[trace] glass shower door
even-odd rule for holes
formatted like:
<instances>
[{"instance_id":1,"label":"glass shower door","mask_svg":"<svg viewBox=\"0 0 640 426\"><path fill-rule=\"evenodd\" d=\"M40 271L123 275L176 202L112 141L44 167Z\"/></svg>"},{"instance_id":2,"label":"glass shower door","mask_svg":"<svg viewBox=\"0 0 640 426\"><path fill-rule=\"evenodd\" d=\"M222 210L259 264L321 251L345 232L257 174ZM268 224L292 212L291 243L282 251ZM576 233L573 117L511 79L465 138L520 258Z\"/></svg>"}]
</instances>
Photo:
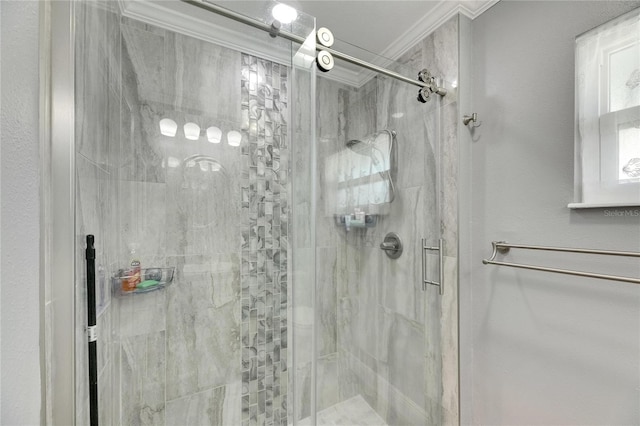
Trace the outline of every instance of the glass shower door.
<instances>
[{"instance_id":1,"label":"glass shower door","mask_svg":"<svg viewBox=\"0 0 640 426\"><path fill-rule=\"evenodd\" d=\"M211 14L216 23L256 39L243 49L176 31L163 26L121 16L119 11L88 2L75 2L75 39L76 259L84 258L84 235L96 236L98 300L98 381L101 424L380 424L399 425L448 424L444 400L451 396L445 374L444 340L451 327L443 300L455 301L455 282L444 282L444 295L423 280L438 281L441 274L439 252L423 250L423 245L435 247L444 235L446 255L454 257L456 247L442 177L442 164L453 155L442 148L456 137L440 129L451 127L457 116L454 86L443 82L453 95L421 104L415 100L417 88L392 79L340 67L320 78L315 72L315 19L303 14L287 29L307 39L302 47ZM86 317L83 262L76 262L76 423L88 424ZM349 53L410 76L434 59L433 44L426 41L394 62L359 51ZM227 2L240 12L267 22L271 3ZM393 259L380 247L392 232L403 242L402 254ZM453 82L457 73L441 66L444 77ZM338 41L337 50L349 49Z\"/></svg>"},{"instance_id":2,"label":"glass shower door","mask_svg":"<svg viewBox=\"0 0 640 426\"><path fill-rule=\"evenodd\" d=\"M76 135L76 259L84 259L84 235L95 234L98 295L98 404L101 425L291 424L293 413L293 293L298 280L313 289L313 259L293 256L299 242L312 251L313 221L308 221L313 191L312 163L315 70L312 59L315 52L314 18L301 14L287 29L309 40L303 47L278 39L212 14L211 19L256 40L255 46L269 40L271 50L237 49L120 15L118 10L87 2L76 2L73 14L75 25ZM89 424L88 363L85 334L87 299L83 261L76 264L76 424ZM270 10L242 11L257 15Z\"/></svg>"}]
</instances>

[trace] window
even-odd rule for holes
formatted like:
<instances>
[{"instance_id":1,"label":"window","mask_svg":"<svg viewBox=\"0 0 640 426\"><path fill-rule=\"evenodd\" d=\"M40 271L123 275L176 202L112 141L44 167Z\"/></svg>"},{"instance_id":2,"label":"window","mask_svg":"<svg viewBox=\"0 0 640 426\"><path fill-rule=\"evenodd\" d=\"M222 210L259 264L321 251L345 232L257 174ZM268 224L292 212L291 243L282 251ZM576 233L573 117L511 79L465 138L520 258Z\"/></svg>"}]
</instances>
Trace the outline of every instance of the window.
<instances>
[{"instance_id":1,"label":"window","mask_svg":"<svg viewBox=\"0 0 640 426\"><path fill-rule=\"evenodd\" d=\"M640 8L577 37L576 44L576 201L568 206L573 208L640 205Z\"/></svg>"}]
</instances>

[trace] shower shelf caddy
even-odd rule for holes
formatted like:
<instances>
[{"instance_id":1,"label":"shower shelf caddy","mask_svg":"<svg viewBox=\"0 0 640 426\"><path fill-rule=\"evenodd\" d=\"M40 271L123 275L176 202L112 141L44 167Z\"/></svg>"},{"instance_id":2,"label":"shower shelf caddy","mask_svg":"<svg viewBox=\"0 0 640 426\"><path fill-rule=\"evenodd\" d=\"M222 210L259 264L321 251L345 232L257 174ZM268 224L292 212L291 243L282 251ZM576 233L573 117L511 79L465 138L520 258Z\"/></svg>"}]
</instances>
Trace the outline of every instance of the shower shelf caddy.
<instances>
[{"instance_id":1,"label":"shower shelf caddy","mask_svg":"<svg viewBox=\"0 0 640 426\"><path fill-rule=\"evenodd\" d=\"M348 231L350 227L351 228L368 228L375 227L377 223L378 218L378 214L364 214L364 221L356 221L356 215L352 213L353 214L335 214L334 217L336 225L340 227L345 227ZM349 221L349 225L347 225L347 221Z\"/></svg>"},{"instance_id":2,"label":"shower shelf caddy","mask_svg":"<svg viewBox=\"0 0 640 426\"><path fill-rule=\"evenodd\" d=\"M116 294L121 297L131 295L148 293L160 290L170 285L173 281L175 269L174 267L170 267L166 268L142 268L140 278L142 282L149 280L156 280L158 283L147 288L137 288L131 291L123 291L123 281L132 278L126 271L122 270L112 277L112 284Z\"/></svg>"}]
</instances>

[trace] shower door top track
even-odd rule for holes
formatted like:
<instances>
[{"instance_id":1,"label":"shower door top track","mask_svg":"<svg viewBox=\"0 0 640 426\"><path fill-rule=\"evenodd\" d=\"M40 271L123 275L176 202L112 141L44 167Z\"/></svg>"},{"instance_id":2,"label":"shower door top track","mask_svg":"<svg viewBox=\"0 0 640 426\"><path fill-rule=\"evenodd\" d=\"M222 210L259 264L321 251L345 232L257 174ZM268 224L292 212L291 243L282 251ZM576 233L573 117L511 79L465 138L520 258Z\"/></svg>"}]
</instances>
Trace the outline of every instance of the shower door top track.
<instances>
[{"instance_id":1,"label":"shower door top track","mask_svg":"<svg viewBox=\"0 0 640 426\"><path fill-rule=\"evenodd\" d=\"M358 66L396 79L422 88L433 88L432 82L427 81L423 81L410 78L398 73L362 60L325 46L316 45L316 51L326 51L337 58ZM180 0L186 3L199 7L244 24L248 25L268 33L274 34L272 26L270 25L205 0ZM305 38L284 30L278 30L275 34L288 40L302 45L305 41ZM435 92L442 96L446 95L446 89L440 88Z\"/></svg>"}]
</instances>

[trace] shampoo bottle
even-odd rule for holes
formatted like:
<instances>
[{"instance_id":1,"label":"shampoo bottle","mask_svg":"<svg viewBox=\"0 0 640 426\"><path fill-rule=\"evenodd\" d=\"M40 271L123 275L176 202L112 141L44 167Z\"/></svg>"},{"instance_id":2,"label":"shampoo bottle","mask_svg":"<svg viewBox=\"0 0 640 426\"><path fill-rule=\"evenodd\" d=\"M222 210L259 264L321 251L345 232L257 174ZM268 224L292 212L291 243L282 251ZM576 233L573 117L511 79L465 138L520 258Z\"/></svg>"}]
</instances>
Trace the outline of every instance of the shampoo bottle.
<instances>
[{"instance_id":1,"label":"shampoo bottle","mask_svg":"<svg viewBox=\"0 0 640 426\"><path fill-rule=\"evenodd\" d=\"M127 277L123 281L123 291L128 292L134 291L139 283L141 282L141 266L137 251L138 245L133 243L129 245L129 268L127 273Z\"/></svg>"}]
</instances>

